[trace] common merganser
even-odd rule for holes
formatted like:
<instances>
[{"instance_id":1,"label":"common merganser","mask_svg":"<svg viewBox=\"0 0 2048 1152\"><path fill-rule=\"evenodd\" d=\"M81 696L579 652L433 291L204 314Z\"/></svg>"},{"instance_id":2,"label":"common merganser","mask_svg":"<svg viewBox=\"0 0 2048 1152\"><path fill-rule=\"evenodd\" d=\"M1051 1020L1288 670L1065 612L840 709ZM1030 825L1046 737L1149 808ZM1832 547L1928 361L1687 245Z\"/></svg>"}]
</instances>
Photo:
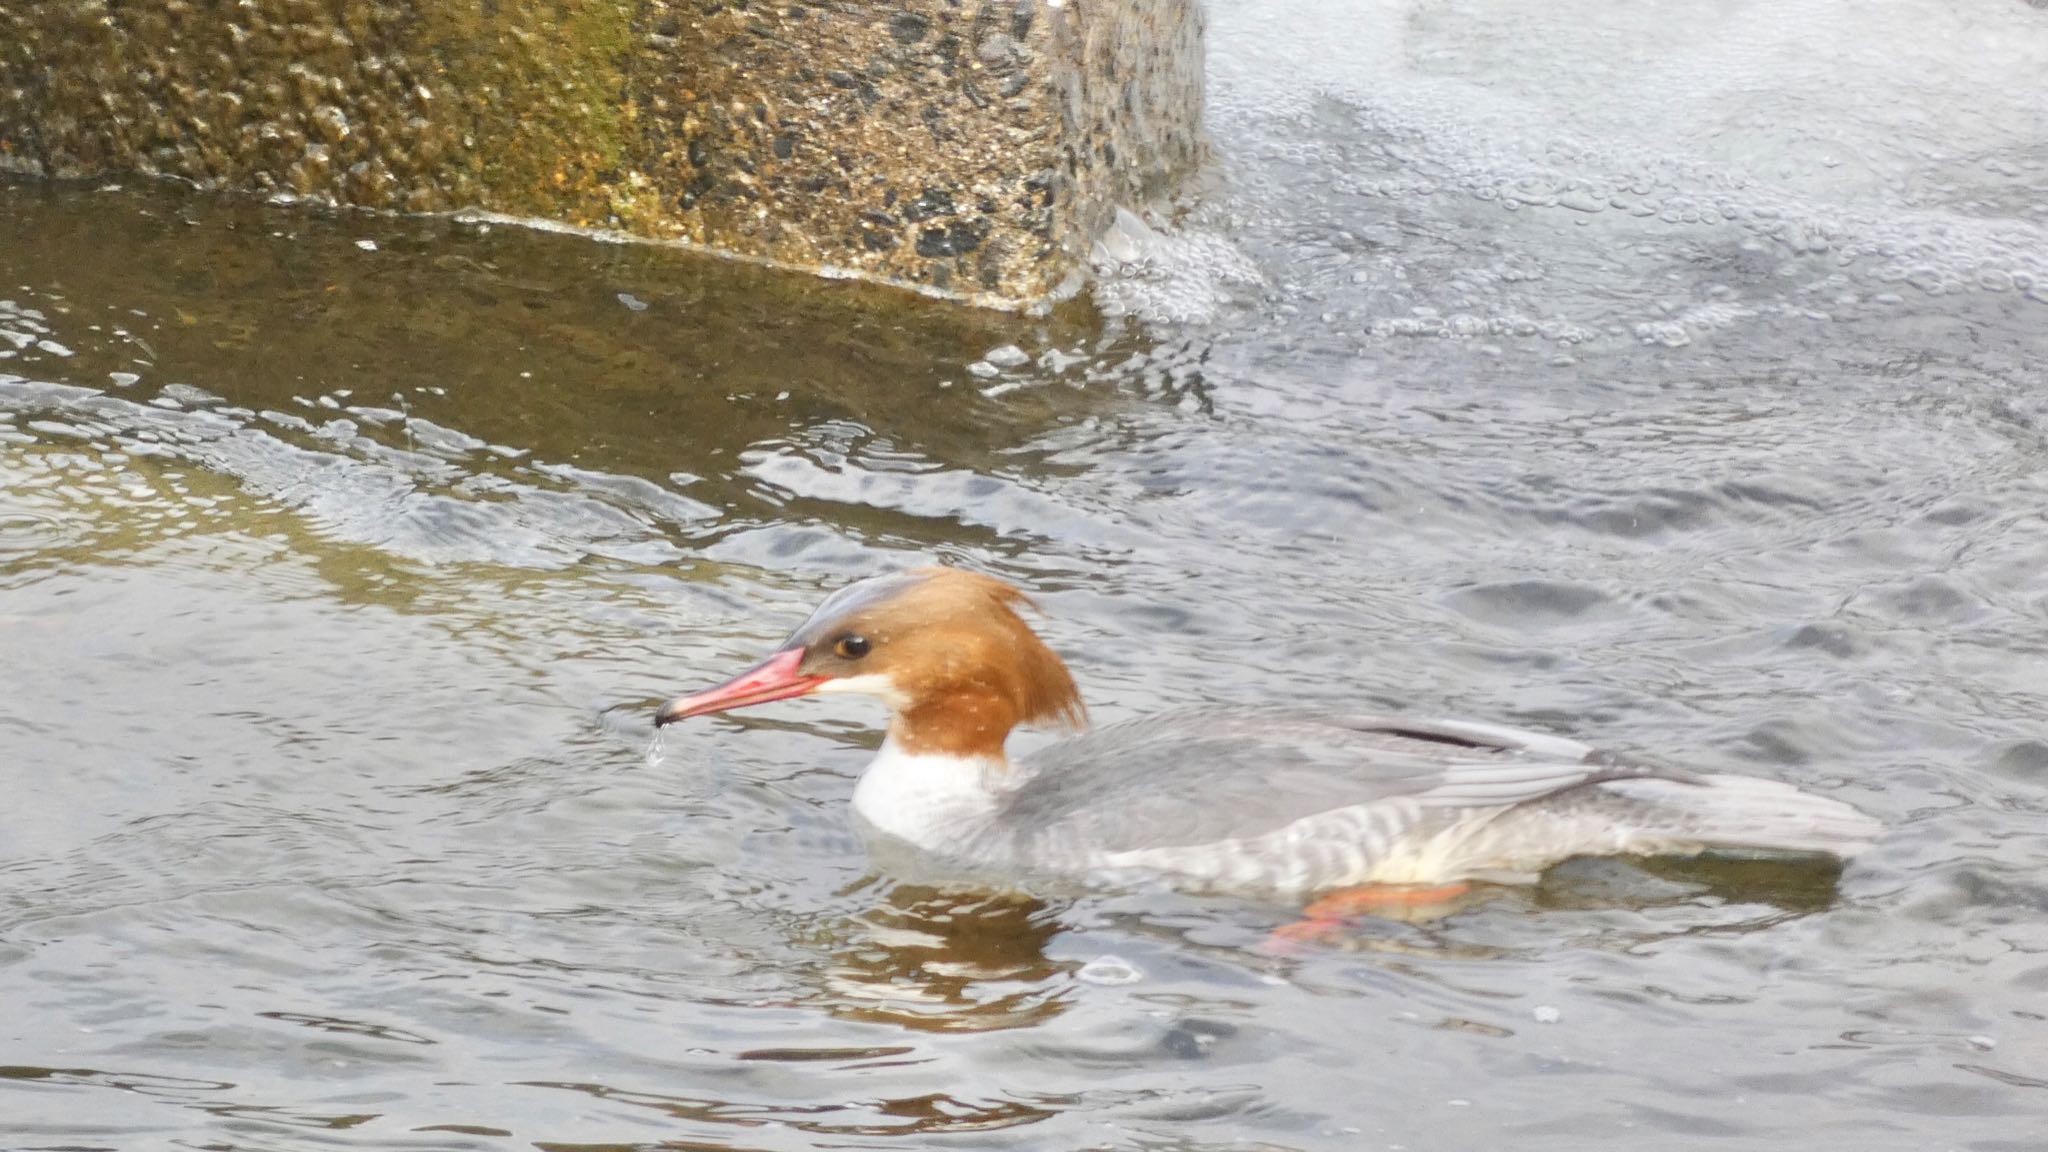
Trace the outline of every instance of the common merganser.
<instances>
[{"instance_id":1,"label":"common merganser","mask_svg":"<svg viewBox=\"0 0 2048 1152\"><path fill-rule=\"evenodd\" d=\"M1548 866L1574 856L1790 853L1848 857L1874 842L1879 822L1846 804L1767 779L1683 771L1629 760L1562 737L1479 723L1241 708L1183 711L1085 731L1011 762L1004 747L1020 723L1085 727L1085 709L1069 670L1018 614L1030 598L1000 579L954 568L923 568L865 579L834 592L768 659L715 688L676 699L658 711L656 724L811 694L854 693L880 698L893 712L886 738L854 788L853 809L873 828L948 861L983 871L1099 879L1157 876L1186 887L1294 896L1364 886L1529 882Z\"/></svg>"}]
</instances>

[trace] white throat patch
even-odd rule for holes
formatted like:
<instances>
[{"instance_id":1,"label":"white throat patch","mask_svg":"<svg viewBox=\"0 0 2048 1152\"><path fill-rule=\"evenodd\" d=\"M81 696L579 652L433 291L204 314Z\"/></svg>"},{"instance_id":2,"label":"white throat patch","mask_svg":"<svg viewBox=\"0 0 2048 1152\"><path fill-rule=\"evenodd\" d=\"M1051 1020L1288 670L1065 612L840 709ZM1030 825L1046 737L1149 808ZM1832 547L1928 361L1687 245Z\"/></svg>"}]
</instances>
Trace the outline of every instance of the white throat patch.
<instances>
[{"instance_id":1,"label":"white throat patch","mask_svg":"<svg viewBox=\"0 0 2048 1152\"><path fill-rule=\"evenodd\" d=\"M942 851L958 847L965 838L987 827L998 809L1000 798L989 783L1006 770L1002 760L905 752L891 736L884 743L855 786L852 804L861 818L883 832L927 849Z\"/></svg>"}]
</instances>

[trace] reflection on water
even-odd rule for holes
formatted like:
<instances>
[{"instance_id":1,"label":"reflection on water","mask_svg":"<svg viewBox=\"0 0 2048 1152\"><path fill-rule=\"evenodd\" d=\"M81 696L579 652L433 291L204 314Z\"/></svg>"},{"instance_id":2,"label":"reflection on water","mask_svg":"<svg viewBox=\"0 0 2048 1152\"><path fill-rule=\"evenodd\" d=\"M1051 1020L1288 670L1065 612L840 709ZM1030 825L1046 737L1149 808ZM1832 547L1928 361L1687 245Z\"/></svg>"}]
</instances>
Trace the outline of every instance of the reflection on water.
<instances>
[{"instance_id":1,"label":"reflection on water","mask_svg":"<svg viewBox=\"0 0 2048 1152\"><path fill-rule=\"evenodd\" d=\"M152 188L0 188L0 773L0 1131L22 1147L753 1148L1012 1145L1133 1149L1660 1145L2030 1148L2048 1115L2043 810L2048 807L2048 521L2039 76L2048 30L2032 7L1856 9L1832 0L1739 9L1368 5L1259 0L1213 12L1219 171L1205 198L1174 222L1128 220L1102 304L1032 321L507 228L303 213ZM863 849L845 804L880 717L857 701L808 701L650 735L653 702L750 659L843 580L933 558L985 567L1035 588L1100 720L1201 701L1309 703L1498 717L1701 768L1766 774L1839 795L1888 821L1885 842L1844 871L1775 862L1582 862L1413 920L1358 919L1322 948L1267 948L1295 909L1146 890L1011 896L932 884Z\"/></svg>"},{"instance_id":2,"label":"reflection on water","mask_svg":"<svg viewBox=\"0 0 2048 1152\"><path fill-rule=\"evenodd\" d=\"M906 884L887 887L879 902L843 923L843 936L816 941L835 956L824 993L836 1013L857 1020L931 1032L972 1032L1032 1026L1060 1012L1063 967L1048 960L1043 949L1059 928L1059 918L1040 901L1006 894L949 894Z\"/></svg>"},{"instance_id":3,"label":"reflection on water","mask_svg":"<svg viewBox=\"0 0 2048 1152\"><path fill-rule=\"evenodd\" d=\"M606 1103L649 1109L667 1118L697 1125L725 1125L748 1129L771 1125L781 1129L842 1139L853 1137L929 1136L1005 1129L1038 1122L1052 1115L1052 1110L1019 1101L974 1101L941 1094L849 1104L794 1107L731 1102L622 1091L599 1084L537 1082L520 1086L581 1092ZM553 1149L588 1149L630 1147L634 1145L596 1145L547 1142L541 1146Z\"/></svg>"}]
</instances>

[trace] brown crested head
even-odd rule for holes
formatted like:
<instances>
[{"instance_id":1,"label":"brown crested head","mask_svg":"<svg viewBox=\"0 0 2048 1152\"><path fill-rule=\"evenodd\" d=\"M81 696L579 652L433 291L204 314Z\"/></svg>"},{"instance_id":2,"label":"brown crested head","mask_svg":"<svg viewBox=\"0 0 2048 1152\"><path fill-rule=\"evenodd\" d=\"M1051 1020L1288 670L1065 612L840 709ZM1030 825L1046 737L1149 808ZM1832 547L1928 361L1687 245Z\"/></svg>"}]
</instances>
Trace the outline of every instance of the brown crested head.
<instances>
[{"instance_id":1,"label":"brown crested head","mask_svg":"<svg viewBox=\"0 0 2048 1152\"><path fill-rule=\"evenodd\" d=\"M769 660L721 687L673 702L657 718L658 723L763 701L819 692L861 693L883 698L894 710L891 732L906 751L1000 758L1007 735L1017 724L1055 724L1078 727L1085 723L1085 709L1069 671L1020 616L1019 608L1035 606L1022 591L997 578L958 569L928 567L861 580L830 595Z\"/></svg>"}]
</instances>

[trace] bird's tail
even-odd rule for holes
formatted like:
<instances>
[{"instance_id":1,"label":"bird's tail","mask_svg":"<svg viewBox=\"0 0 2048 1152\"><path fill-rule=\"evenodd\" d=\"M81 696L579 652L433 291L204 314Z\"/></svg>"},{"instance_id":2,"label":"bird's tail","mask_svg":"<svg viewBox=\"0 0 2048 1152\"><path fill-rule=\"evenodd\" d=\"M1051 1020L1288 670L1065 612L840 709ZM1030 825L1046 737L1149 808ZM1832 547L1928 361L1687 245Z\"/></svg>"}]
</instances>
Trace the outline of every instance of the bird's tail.
<instances>
[{"instance_id":1,"label":"bird's tail","mask_svg":"<svg viewBox=\"0 0 2048 1152\"><path fill-rule=\"evenodd\" d=\"M1593 789L1609 801L1625 801L1626 812L1611 812L1626 828L1628 850L1642 854L1737 853L1815 853L1847 858L1870 848L1883 830L1880 821L1841 801L1810 793L1779 781L1738 775L1708 774L1685 780L1651 777L1627 778L1602 782Z\"/></svg>"}]
</instances>

